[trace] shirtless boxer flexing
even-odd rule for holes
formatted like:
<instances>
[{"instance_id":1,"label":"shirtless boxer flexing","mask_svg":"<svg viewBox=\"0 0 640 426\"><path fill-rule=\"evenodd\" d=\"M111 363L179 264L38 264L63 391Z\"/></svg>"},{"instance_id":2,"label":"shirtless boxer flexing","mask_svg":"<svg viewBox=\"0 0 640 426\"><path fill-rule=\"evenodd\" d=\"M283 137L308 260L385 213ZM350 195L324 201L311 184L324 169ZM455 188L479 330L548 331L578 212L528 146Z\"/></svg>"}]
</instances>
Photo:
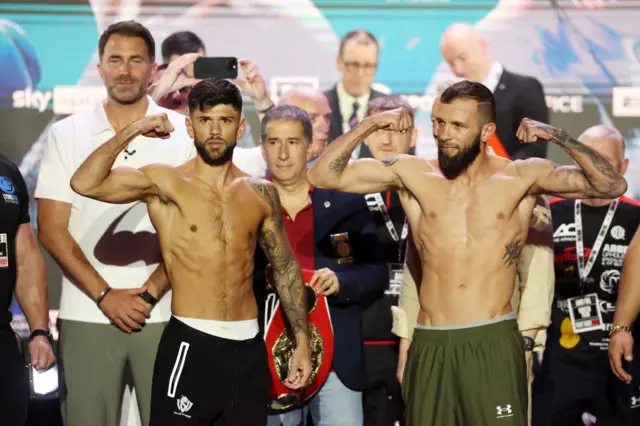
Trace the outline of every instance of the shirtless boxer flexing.
<instances>
[{"instance_id":1,"label":"shirtless boxer flexing","mask_svg":"<svg viewBox=\"0 0 640 426\"><path fill-rule=\"evenodd\" d=\"M600 154L571 138L562 130L524 118L516 136L524 142L551 141L566 149L580 167L557 167L549 161L535 158L513 162L487 153L487 141L495 130L495 105L492 93L482 84L462 80L442 92L433 129L438 146L438 159L429 160L405 155L395 156L382 161L367 159L348 162L353 148L378 129L404 132L411 128L411 119L404 108L377 114L368 118L330 145L308 172L308 179L313 186L366 194L394 188L398 191L409 221L423 272L419 290L420 311L405 369L403 387L407 425L525 425L527 420L527 389L524 346L510 303L518 259L529 228L530 217L538 194L552 194L567 198L615 198L626 192L626 182Z\"/></svg>"},{"instance_id":2,"label":"shirtless boxer flexing","mask_svg":"<svg viewBox=\"0 0 640 426\"><path fill-rule=\"evenodd\" d=\"M269 182L251 178L233 165L231 160L236 141L244 130L244 121L241 117L242 99L238 89L227 80L205 80L195 85L189 95L189 116L186 123L198 153L196 158L177 168L156 164L137 169L122 167L112 168L115 160L131 140L140 135L151 138L165 137L174 130L165 114L146 117L127 126L90 155L75 173L71 181L72 188L79 194L108 203L146 202L151 220L158 233L164 264L173 289L172 310L173 316L164 331L158 350L154 372L151 408L151 425L199 425L217 421L240 426L266 424L268 393L271 383L264 343L258 331L257 308L252 285L255 246L258 241L274 267L275 285L297 343L286 384L295 389L306 384L311 371L306 302L302 275L283 228L279 198L275 187Z\"/></svg>"}]
</instances>

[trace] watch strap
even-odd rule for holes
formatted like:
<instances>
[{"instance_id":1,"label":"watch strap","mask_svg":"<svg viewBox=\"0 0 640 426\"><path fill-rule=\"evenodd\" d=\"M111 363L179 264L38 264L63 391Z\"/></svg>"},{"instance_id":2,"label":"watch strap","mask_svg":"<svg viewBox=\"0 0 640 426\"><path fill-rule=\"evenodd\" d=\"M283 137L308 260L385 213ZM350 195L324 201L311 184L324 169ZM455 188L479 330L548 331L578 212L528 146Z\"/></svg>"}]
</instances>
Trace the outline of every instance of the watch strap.
<instances>
[{"instance_id":1,"label":"watch strap","mask_svg":"<svg viewBox=\"0 0 640 426\"><path fill-rule=\"evenodd\" d=\"M29 342L31 342L34 338L38 336L42 336L46 337L49 341L51 344L53 339L51 334L49 330L43 329L36 329L31 332L31 333L29 337Z\"/></svg>"},{"instance_id":2,"label":"watch strap","mask_svg":"<svg viewBox=\"0 0 640 426\"><path fill-rule=\"evenodd\" d=\"M139 295L143 300L153 306L155 306L158 300L157 298L150 294L148 290L143 293Z\"/></svg>"},{"instance_id":3,"label":"watch strap","mask_svg":"<svg viewBox=\"0 0 640 426\"><path fill-rule=\"evenodd\" d=\"M535 343L534 339L528 336L523 336L523 339L525 351L529 352L532 351L535 345Z\"/></svg>"}]
</instances>

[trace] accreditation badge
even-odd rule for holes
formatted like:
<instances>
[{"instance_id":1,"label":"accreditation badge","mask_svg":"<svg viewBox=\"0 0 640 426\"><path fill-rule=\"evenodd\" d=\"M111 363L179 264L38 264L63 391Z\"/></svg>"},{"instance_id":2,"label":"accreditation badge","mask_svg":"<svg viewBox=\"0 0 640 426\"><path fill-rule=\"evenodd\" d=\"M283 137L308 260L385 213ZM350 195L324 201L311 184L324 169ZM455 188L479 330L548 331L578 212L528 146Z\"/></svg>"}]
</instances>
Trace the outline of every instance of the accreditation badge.
<instances>
[{"instance_id":1,"label":"accreditation badge","mask_svg":"<svg viewBox=\"0 0 640 426\"><path fill-rule=\"evenodd\" d=\"M574 332L578 334L591 331L600 330L604 330L604 326L597 293L592 293L586 295L567 299L571 321Z\"/></svg>"},{"instance_id":2,"label":"accreditation badge","mask_svg":"<svg viewBox=\"0 0 640 426\"><path fill-rule=\"evenodd\" d=\"M403 263L388 263L389 273L389 286L385 293L387 295L398 296L400 295L403 283Z\"/></svg>"}]
</instances>

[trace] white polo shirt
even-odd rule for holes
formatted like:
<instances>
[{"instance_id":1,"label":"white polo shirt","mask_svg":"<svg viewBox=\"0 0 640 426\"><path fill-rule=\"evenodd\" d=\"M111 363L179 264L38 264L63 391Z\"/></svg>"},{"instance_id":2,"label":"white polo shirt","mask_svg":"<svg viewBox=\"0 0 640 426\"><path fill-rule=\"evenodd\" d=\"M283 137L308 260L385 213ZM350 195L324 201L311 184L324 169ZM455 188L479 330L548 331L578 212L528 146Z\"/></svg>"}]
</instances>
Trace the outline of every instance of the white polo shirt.
<instances>
[{"instance_id":1,"label":"white polo shirt","mask_svg":"<svg viewBox=\"0 0 640 426\"><path fill-rule=\"evenodd\" d=\"M83 197L75 193L70 186L70 178L87 157L99 146L114 136L115 132L107 119L103 106L99 104L91 110L72 115L54 124L49 133L34 197L70 203L72 207L68 227L70 233L77 242L90 263L112 288L133 288L142 286L161 261L159 248L155 231L148 217L146 204L140 202L125 204L109 204ZM139 136L130 143L128 150L131 154L122 152L115 161L114 167L127 166L137 168L154 163L161 163L178 166L196 156L193 141L187 133L184 116L159 106L149 98L148 115L166 112L175 129L169 139L156 139ZM109 320L96 305L94 301L63 275L59 317L68 320L108 324ZM154 308L148 322L167 322L171 314L171 295L167 292Z\"/></svg>"},{"instance_id":2,"label":"white polo shirt","mask_svg":"<svg viewBox=\"0 0 640 426\"><path fill-rule=\"evenodd\" d=\"M236 147L234 151L232 160L234 165L244 172L254 177L263 178L266 176L267 169L267 165L262 155L262 152L260 146L248 148Z\"/></svg>"}]
</instances>

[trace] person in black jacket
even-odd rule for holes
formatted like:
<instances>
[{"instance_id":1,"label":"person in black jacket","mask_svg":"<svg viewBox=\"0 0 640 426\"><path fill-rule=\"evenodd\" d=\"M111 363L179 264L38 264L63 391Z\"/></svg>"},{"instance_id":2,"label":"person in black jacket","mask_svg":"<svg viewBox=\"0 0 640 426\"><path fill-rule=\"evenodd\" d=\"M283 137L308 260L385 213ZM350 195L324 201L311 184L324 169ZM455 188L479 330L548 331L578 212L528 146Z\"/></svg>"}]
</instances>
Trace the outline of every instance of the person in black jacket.
<instances>
[{"instance_id":1,"label":"person in black jacket","mask_svg":"<svg viewBox=\"0 0 640 426\"><path fill-rule=\"evenodd\" d=\"M402 408L400 386L395 373L398 359L398 339L391 331L393 323L391 306L397 306L403 279L403 266L409 227L405 214L396 191L388 190L381 193L366 194L365 198L375 220L379 245L375 251L380 254L389 271L389 283L383 292L372 294L364 303L363 321L364 330L365 357L367 372L367 387L363 395L365 426L391 426L402 419ZM417 140L417 129L413 127L412 131L404 133L379 130L367 138L366 145L374 158L381 161L390 156L410 153ZM407 102L395 96L383 96L368 102L367 116L401 107L406 108L413 117L413 110Z\"/></svg>"},{"instance_id":2,"label":"person in black jacket","mask_svg":"<svg viewBox=\"0 0 640 426\"><path fill-rule=\"evenodd\" d=\"M441 54L451 69L441 71L432 79L427 90L427 95L436 96L443 83L459 78L481 83L493 92L496 105L496 131L489 144L497 155L514 160L535 157L545 158L547 154L547 142L541 141L535 144L521 144L516 137L516 131L524 117L543 123L549 124L549 114L542 85L536 78L510 72L504 65L490 57L486 42L471 25L464 23L454 23L446 29L441 38L440 46ZM425 146L418 147L418 154L422 155L435 149L431 144L434 140L428 135Z\"/></svg>"},{"instance_id":3,"label":"person in black jacket","mask_svg":"<svg viewBox=\"0 0 640 426\"><path fill-rule=\"evenodd\" d=\"M0 153L0 214L1 219L0 224L0 410L3 424L15 426L26 425L29 399L29 380L17 336L11 326L12 314L9 310L14 294L20 307L24 313L31 332L28 347L30 364L39 371L47 370L56 361L52 349L52 337L49 329L48 296L44 262L30 223L29 208L29 197L24 180L17 166Z\"/></svg>"}]
</instances>

